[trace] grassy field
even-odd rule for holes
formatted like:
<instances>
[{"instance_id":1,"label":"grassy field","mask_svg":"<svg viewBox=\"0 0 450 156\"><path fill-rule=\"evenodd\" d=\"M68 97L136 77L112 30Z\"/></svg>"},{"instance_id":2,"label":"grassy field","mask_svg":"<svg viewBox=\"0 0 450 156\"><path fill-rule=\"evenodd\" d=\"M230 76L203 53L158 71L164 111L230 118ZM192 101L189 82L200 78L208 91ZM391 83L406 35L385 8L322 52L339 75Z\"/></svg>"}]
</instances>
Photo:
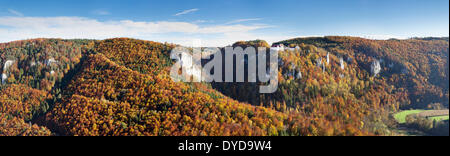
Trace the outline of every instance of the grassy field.
<instances>
[{"instance_id":1,"label":"grassy field","mask_svg":"<svg viewBox=\"0 0 450 156\"><path fill-rule=\"evenodd\" d=\"M406 117L409 115L413 115L415 114L421 117L428 118L428 119L440 121L449 119L448 110L406 110L408 111L403 111L395 114L394 117L397 121L398 123L402 124L406 123Z\"/></svg>"},{"instance_id":2,"label":"grassy field","mask_svg":"<svg viewBox=\"0 0 450 156\"><path fill-rule=\"evenodd\" d=\"M406 117L409 115L416 114L426 111L424 110L406 110L408 111L403 111L395 114L394 117L397 121L398 122L401 124L407 123L406 122Z\"/></svg>"}]
</instances>

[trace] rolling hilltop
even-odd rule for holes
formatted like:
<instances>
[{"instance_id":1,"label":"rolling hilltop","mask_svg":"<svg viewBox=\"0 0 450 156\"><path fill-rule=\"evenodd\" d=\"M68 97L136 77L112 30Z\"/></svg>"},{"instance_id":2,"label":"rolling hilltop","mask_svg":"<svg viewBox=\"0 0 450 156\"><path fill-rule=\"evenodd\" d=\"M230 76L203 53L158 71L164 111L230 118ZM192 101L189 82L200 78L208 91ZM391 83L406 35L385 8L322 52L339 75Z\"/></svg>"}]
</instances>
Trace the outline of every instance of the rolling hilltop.
<instances>
[{"instance_id":1,"label":"rolling hilltop","mask_svg":"<svg viewBox=\"0 0 450 156\"><path fill-rule=\"evenodd\" d=\"M219 135L258 136L299 135L303 136L330 135L406 135L396 129L402 126L422 128L422 118L410 119L410 124L398 123L393 114L409 109L446 110L449 104L449 45L448 38L420 38L405 40L372 40L350 37L324 37L322 38L299 38L274 43L274 46L292 47L281 51L279 61L279 90L272 94L259 94L256 83L176 83L171 80L169 73L174 60L170 60L170 51L177 45L123 38L100 40L77 40L43 39L26 40L0 44L2 83L0 87L0 135L76 135L187 136L214 136ZM448 135L448 118L422 130L427 135L442 135L441 127L447 125L447 131L442 133ZM269 46L264 40L238 42L232 46Z\"/></svg>"}]
</instances>

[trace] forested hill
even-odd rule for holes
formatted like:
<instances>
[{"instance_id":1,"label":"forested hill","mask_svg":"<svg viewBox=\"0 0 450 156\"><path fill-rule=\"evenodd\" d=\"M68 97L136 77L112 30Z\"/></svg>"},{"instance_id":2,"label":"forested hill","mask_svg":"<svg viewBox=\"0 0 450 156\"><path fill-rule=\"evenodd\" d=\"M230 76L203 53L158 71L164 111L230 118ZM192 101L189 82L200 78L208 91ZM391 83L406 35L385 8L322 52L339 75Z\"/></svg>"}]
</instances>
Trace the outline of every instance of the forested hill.
<instances>
[{"instance_id":1,"label":"forested hill","mask_svg":"<svg viewBox=\"0 0 450 156\"><path fill-rule=\"evenodd\" d=\"M400 89L407 93L409 101L407 105L401 105L405 108L425 108L430 104L440 103L448 108L449 102L449 43L448 37L442 38L416 38L405 40L398 40L394 39L388 40L370 40L361 38L349 37L335 37L331 36L322 38L298 38L280 42L274 44L283 44L287 46L294 44L310 44L323 49L334 55L344 58L348 63L357 65L356 68L361 68L371 74L371 65L375 62L379 62L381 66L378 78L383 79L390 85L394 85L398 89Z\"/></svg>"},{"instance_id":2,"label":"forested hill","mask_svg":"<svg viewBox=\"0 0 450 156\"><path fill-rule=\"evenodd\" d=\"M176 83L170 79L169 71L174 61L169 58L170 51L177 45L124 38L97 40L33 39L0 44L0 60L2 75L2 82L0 86L0 135L103 135L160 136L242 135L246 136L309 135L400 135L391 130L397 126L391 115L402 109L435 107L448 108L449 91L448 38L431 38L404 40L391 40L379 41L348 37L325 37L323 38L301 38L275 43L298 48L299 49L280 51L279 68L279 90L272 94L259 94L254 88L255 84ZM233 46L269 46L264 40L238 42Z\"/></svg>"}]
</instances>

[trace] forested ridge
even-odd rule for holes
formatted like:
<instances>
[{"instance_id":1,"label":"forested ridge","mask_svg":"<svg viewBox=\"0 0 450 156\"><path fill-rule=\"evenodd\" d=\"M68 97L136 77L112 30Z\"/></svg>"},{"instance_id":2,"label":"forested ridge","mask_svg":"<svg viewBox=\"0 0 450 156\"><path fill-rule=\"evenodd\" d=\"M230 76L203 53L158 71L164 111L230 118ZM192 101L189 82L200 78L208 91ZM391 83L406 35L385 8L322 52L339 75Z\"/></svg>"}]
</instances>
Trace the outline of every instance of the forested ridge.
<instances>
[{"instance_id":1,"label":"forested ridge","mask_svg":"<svg viewBox=\"0 0 450 156\"><path fill-rule=\"evenodd\" d=\"M405 40L372 40L350 37L324 37L322 38L300 38L283 41L275 44L293 48L280 51L278 76L280 80L278 91L272 94L258 94L257 83L178 83L171 80L169 71L174 61L170 59L170 51L178 45L123 38L95 40L33 39L0 44L2 83L0 87L0 135L61 135L104 136L266 136L290 135L297 136L336 135L402 135L393 130L397 125L391 114L407 109L448 109L449 99L449 89L448 38L417 38ZM236 42L233 46L257 46L270 47L264 40Z\"/></svg>"}]
</instances>

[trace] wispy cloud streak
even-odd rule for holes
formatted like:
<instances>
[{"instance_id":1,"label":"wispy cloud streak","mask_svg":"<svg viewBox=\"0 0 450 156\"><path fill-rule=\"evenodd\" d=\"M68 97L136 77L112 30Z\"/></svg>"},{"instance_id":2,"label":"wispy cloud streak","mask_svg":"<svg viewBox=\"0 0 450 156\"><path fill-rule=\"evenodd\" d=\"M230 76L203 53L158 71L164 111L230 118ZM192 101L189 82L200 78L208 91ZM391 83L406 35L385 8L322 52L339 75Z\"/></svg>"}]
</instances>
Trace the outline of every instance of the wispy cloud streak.
<instances>
[{"instance_id":1,"label":"wispy cloud streak","mask_svg":"<svg viewBox=\"0 0 450 156\"><path fill-rule=\"evenodd\" d=\"M194 9L185 10L174 15L175 16L179 16L191 13L199 11L200 10L196 8Z\"/></svg>"},{"instance_id":2,"label":"wispy cloud streak","mask_svg":"<svg viewBox=\"0 0 450 156\"><path fill-rule=\"evenodd\" d=\"M13 9L8 9L8 12L16 16L24 16L24 14L20 12Z\"/></svg>"}]
</instances>

